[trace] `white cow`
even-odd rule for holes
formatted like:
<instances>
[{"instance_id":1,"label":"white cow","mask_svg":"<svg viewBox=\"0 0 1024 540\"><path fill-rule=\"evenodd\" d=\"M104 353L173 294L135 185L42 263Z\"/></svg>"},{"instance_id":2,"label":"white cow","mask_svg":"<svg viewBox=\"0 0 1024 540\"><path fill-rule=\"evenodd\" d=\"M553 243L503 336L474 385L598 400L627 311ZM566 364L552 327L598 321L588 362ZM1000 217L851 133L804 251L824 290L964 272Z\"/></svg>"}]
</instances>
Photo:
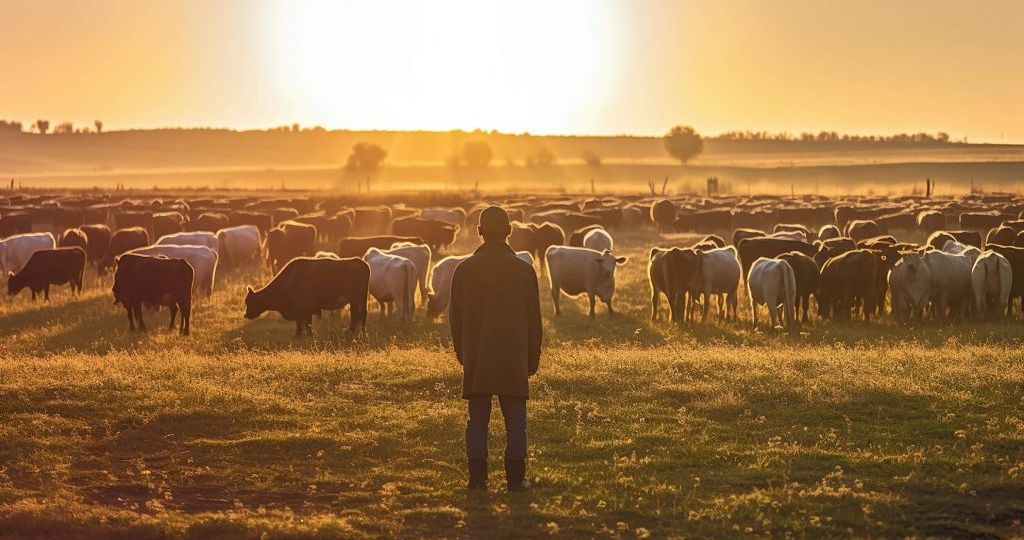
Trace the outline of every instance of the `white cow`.
<instances>
[{"instance_id":1,"label":"white cow","mask_svg":"<svg viewBox=\"0 0 1024 540\"><path fill-rule=\"evenodd\" d=\"M197 231L193 232L183 232L173 233L161 236L153 245L194 245L205 246L219 253L219 245L217 237L214 233L208 232Z\"/></svg>"},{"instance_id":2,"label":"white cow","mask_svg":"<svg viewBox=\"0 0 1024 540\"><path fill-rule=\"evenodd\" d=\"M362 258L370 266L369 292L380 304L383 317L387 311L386 303L395 302L398 311L403 318L409 320L413 317L414 300L417 283L417 272L415 264L410 260L403 257L386 253L376 248L370 248Z\"/></svg>"},{"instance_id":3,"label":"white cow","mask_svg":"<svg viewBox=\"0 0 1024 540\"><path fill-rule=\"evenodd\" d=\"M220 247L219 252L221 259L221 264L227 268L239 268L246 264L258 264L262 255L262 239L258 228L254 225L241 225L220 229L216 234L217 243Z\"/></svg>"},{"instance_id":4,"label":"white cow","mask_svg":"<svg viewBox=\"0 0 1024 540\"><path fill-rule=\"evenodd\" d=\"M972 296L971 281L973 262L968 256L932 250L924 253L923 258L930 271L930 288L929 295L936 316L945 316L947 306L951 308L950 315L963 314L970 305Z\"/></svg>"},{"instance_id":5,"label":"white cow","mask_svg":"<svg viewBox=\"0 0 1024 540\"><path fill-rule=\"evenodd\" d=\"M984 251L974 262L971 279L976 311L979 316L986 318L993 314L1000 315L1006 312L1013 278L1011 265L1007 259L1002 255L993 251Z\"/></svg>"},{"instance_id":6,"label":"white cow","mask_svg":"<svg viewBox=\"0 0 1024 540\"><path fill-rule=\"evenodd\" d=\"M129 253L154 256L162 256L173 259L183 259L193 267L193 293L201 292L206 296L211 296L219 259L218 254L207 246L197 245L165 245L146 246L134 249Z\"/></svg>"},{"instance_id":7,"label":"white cow","mask_svg":"<svg viewBox=\"0 0 1024 540\"><path fill-rule=\"evenodd\" d=\"M26 233L11 236L0 241L0 274L5 280L10 273L18 273L28 261L32 254L37 251L55 248L56 243L54 237L51 233Z\"/></svg>"},{"instance_id":8,"label":"white cow","mask_svg":"<svg viewBox=\"0 0 1024 540\"><path fill-rule=\"evenodd\" d=\"M981 252L977 247L976 247L961 243L955 240L947 240L943 246L941 251L952 254L959 255L963 255L970 259L972 263L977 259Z\"/></svg>"},{"instance_id":9,"label":"white cow","mask_svg":"<svg viewBox=\"0 0 1024 540\"><path fill-rule=\"evenodd\" d=\"M888 288L891 296L892 314L898 320L908 322L912 317L921 318L929 300L931 288L931 272L920 253L908 253L900 258L889 272L888 277Z\"/></svg>"},{"instance_id":10,"label":"white cow","mask_svg":"<svg viewBox=\"0 0 1024 540\"><path fill-rule=\"evenodd\" d=\"M450 303L451 285L455 270L460 263L472 255L449 256L436 263L431 271L430 284L430 290L427 295L427 317L435 318L445 311ZM515 255L532 267L534 262L532 255L526 251L518 251Z\"/></svg>"},{"instance_id":11,"label":"white cow","mask_svg":"<svg viewBox=\"0 0 1024 540\"><path fill-rule=\"evenodd\" d=\"M737 318L738 291L742 270L737 255L737 251L733 245L720 248L700 252L699 274L697 290L692 292L701 294L703 306L702 323L707 321L711 295L718 295L718 301L720 320L726 320L731 309L733 321ZM723 303L723 294L725 295L727 303Z\"/></svg>"},{"instance_id":12,"label":"white cow","mask_svg":"<svg viewBox=\"0 0 1024 540\"><path fill-rule=\"evenodd\" d=\"M420 292L421 302L426 302L428 292L427 283L432 254L429 246L407 242L395 242L385 253L396 255L409 259L416 266L418 283Z\"/></svg>"},{"instance_id":13,"label":"white cow","mask_svg":"<svg viewBox=\"0 0 1024 540\"><path fill-rule=\"evenodd\" d=\"M583 247L595 250L600 252L613 250L613 240L610 234L603 229L597 228L587 232L583 239Z\"/></svg>"},{"instance_id":14,"label":"white cow","mask_svg":"<svg viewBox=\"0 0 1024 540\"><path fill-rule=\"evenodd\" d=\"M783 308L786 326L791 331L795 330L794 315L794 307L796 292L795 275L791 266L784 260L761 257L754 262L748 274L747 281L748 293L750 298L753 326L757 327L757 306L763 304L767 306L772 327L781 328L778 313L779 306Z\"/></svg>"},{"instance_id":15,"label":"white cow","mask_svg":"<svg viewBox=\"0 0 1024 540\"><path fill-rule=\"evenodd\" d=\"M627 262L627 257L616 257L609 251L599 252L588 248L565 246L550 246L544 255L548 265L552 297L556 315L560 315L560 292L564 291L567 295L575 297L586 293L590 304L589 314L591 318L595 318L595 308L596 298L600 299L607 305L609 316L614 315L612 300L615 289L615 268Z\"/></svg>"}]
</instances>

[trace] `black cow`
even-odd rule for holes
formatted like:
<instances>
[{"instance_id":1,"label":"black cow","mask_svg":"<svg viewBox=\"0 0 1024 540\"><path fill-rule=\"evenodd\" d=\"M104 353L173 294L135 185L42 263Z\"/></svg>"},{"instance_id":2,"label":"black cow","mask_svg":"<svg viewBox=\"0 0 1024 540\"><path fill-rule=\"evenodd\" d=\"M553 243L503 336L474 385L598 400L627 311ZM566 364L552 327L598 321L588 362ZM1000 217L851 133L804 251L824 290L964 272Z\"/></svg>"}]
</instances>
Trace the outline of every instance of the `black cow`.
<instances>
[{"instance_id":1,"label":"black cow","mask_svg":"<svg viewBox=\"0 0 1024 540\"><path fill-rule=\"evenodd\" d=\"M106 269L114 265L117 257L133 249L146 246L150 244L149 234L146 229L139 227L128 227L128 228L117 230L112 237L107 251L97 265L97 270L100 275L105 274Z\"/></svg>"},{"instance_id":2,"label":"black cow","mask_svg":"<svg viewBox=\"0 0 1024 540\"><path fill-rule=\"evenodd\" d=\"M30 288L33 301L41 290L44 294L44 300L49 301L50 285L70 284L72 293L81 292L86 258L85 250L76 246L37 251L33 253L27 263L17 274L9 272L8 289L9 296L13 296L19 293L23 288Z\"/></svg>"},{"instance_id":3,"label":"black cow","mask_svg":"<svg viewBox=\"0 0 1024 540\"><path fill-rule=\"evenodd\" d=\"M167 306L170 310L169 329L173 329L176 317L180 309L181 315L179 332L183 335L189 335L194 273L193 268L185 260L128 253L117 257L112 290L116 303L125 306L131 331L136 331L136 321L140 332L146 330L142 315L142 306Z\"/></svg>"},{"instance_id":4,"label":"black cow","mask_svg":"<svg viewBox=\"0 0 1024 540\"><path fill-rule=\"evenodd\" d=\"M800 317L802 308L802 322L807 324L809 315L809 304L810 296L817 291L819 278L819 267L812 258L801 252L794 251L779 255L779 259L787 261L793 270L796 284L796 293L795 316Z\"/></svg>"},{"instance_id":5,"label":"black cow","mask_svg":"<svg viewBox=\"0 0 1024 540\"><path fill-rule=\"evenodd\" d=\"M811 256L815 253L815 247L807 242L785 239L756 237L741 240L736 246L742 267L742 274L745 280L753 263L760 257L775 258L784 253L795 251Z\"/></svg>"},{"instance_id":6,"label":"black cow","mask_svg":"<svg viewBox=\"0 0 1024 540\"><path fill-rule=\"evenodd\" d=\"M106 253L109 248L111 241L111 233L108 227L103 224L85 224L79 228L85 235L87 239L87 261L97 264Z\"/></svg>"},{"instance_id":7,"label":"black cow","mask_svg":"<svg viewBox=\"0 0 1024 540\"><path fill-rule=\"evenodd\" d=\"M430 246L433 252L437 252L455 242L459 226L440 220L410 217L393 220L392 225L393 234L400 236L409 236L422 238L426 244Z\"/></svg>"},{"instance_id":8,"label":"black cow","mask_svg":"<svg viewBox=\"0 0 1024 540\"><path fill-rule=\"evenodd\" d=\"M1006 258L1010 264L1013 275L1007 309L1007 316L1012 315L1012 309L1015 299L1020 298L1024 301L1024 247L1008 246L996 244L986 245L986 249L998 253ZM1024 310L1024 302L1022 304L1022 310Z\"/></svg>"}]
</instances>

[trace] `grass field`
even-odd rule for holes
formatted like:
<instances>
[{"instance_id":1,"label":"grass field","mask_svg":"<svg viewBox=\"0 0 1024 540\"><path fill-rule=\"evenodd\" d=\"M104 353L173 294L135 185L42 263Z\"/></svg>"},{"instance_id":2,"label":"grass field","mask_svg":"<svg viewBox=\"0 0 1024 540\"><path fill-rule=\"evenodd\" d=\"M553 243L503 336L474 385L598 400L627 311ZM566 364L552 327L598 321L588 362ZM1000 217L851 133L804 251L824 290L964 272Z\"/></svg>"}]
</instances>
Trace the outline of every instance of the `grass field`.
<instances>
[{"instance_id":1,"label":"grass field","mask_svg":"<svg viewBox=\"0 0 1024 540\"><path fill-rule=\"evenodd\" d=\"M563 301L564 316L554 320L546 282L541 285L546 345L529 404L531 493L500 492L501 421L492 422L490 493L470 496L465 490L461 373L448 347L447 322L418 319L408 328L371 310L366 335L350 336L334 314L316 324L314 338L293 339L294 326L271 314L253 322L242 319L244 286L268 276L222 275L213 298L198 302L187 339L166 331L166 313L148 314L149 335L129 334L123 309L113 306L108 283L95 280L79 298L60 290L49 304L30 302L27 295L0 302L0 537L294 537L435 536L446 537L563 536L620 538L683 536L1020 536L1024 517L1024 379L1021 322L937 324L906 328L889 323L810 324L797 336L750 329L749 306L741 296L739 323L682 326L650 321L646 268L648 247L673 241L641 233L616 239L630 261L619 272L615 318L587 319L583 301ZM467 251L475 242L466 238L455 251Z\"/></svg>"}]
</instances>

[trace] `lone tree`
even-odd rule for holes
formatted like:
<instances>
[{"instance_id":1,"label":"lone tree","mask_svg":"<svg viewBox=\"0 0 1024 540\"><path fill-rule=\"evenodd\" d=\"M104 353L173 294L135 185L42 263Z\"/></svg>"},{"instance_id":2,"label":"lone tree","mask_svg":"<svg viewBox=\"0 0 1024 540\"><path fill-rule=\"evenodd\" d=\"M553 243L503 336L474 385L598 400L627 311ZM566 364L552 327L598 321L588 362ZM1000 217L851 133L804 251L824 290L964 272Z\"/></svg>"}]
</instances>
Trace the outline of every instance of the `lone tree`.
<instances>
[{"instance_id":1,"label":"lone tree","mask_svg":"<svg viewBox=\"0 0 1024 540\"><path fill-rule=\"evenodd\" d=\"M359 171L371 171L376 170L387 155L387 151L379 145L364 142L360 142L353 146L352 151L348 158L346 165L346 170Z\"/></svg>"},{"instance_id":2,"label":"lone tree","mask_svg":"<svg viewBox=\"0 0 1024 540\"><path fill-rule=\"evenodd\" d=\"M582 158L585 164L589 167L599 167L603 164L600 156L591 150L587 150L582 153Z\"/></svg>"},{"instance_id":3,"label":"lone tree","mask_svg":"<svg viewBox=\"0 0 1024 540\"><path fill-rule=\"evenodd\" d=\"M490 145L484 141L471 141L464 144L462 155L462 160L467 166L475 168L482 168L487 167L493 156L493 151Z\"/></svg>"},{"instance_id":4,"label":"lone tree","mask_svg":"<svg viewBox=\"0 0 1024 540\"><path fill-rule=\"evenodd\" d=\"M35 126L38 132L45 135L49 131L50 121L41 119L35 122Z\"/></svg>"},{"instance_id":5,"label":"lone tree","mask_svg":"<svg viewBox=\"0 0 1024 540\"><path fill-rule=\"evenodd\" d=\"M677 159L684 165L703 150L703 142L701 137L692 127L686 126L674 126L664 137L664 145L667 152L673 157Z\"/></svg>"}]
</instances>

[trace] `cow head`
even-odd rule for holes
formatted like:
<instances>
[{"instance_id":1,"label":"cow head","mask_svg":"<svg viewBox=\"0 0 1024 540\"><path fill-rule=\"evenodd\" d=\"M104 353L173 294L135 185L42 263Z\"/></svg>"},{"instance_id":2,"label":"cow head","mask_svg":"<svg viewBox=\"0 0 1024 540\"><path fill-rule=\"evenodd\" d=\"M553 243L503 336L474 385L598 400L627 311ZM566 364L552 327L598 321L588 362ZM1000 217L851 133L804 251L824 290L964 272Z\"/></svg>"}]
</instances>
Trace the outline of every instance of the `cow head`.
<instances>
[{"instance_id":1,"label":"cow head","mask_svg":"<svg viewBox=\"0 0 1024 540\"><path fill-rule=\"evenodd\" d=\"M10 271L7 273L8 281L8 295L13 296L19 292L23 287L18 281L14 272Z\"/></svg>"},{"instance_id":2,"label":"cow head","mask_svg":"<svg viewBox=\"0 0 1024 540\"><path fill-rule=\"evenodd\" d=\"M599 298L606 302L610 302L615 290L615 271L617 266L624 264L629 260L625 257L615 257L609 250L605 250L601 255L597 256L594 260L595 269L594 274L595 278L593 282L592 291Z\"/></svg>"},{"instance_id":3,"label":"cow head","mask_svg":"<svg viewBox=\"0 0 1024 540\"><path fill-rule=\"evenodd\" d=\"M251 286L248 286L246 291L245 302L246 310L244 315L246 319L254 319L259 317L266 309Z\"/></svg>"}]
</instances>

